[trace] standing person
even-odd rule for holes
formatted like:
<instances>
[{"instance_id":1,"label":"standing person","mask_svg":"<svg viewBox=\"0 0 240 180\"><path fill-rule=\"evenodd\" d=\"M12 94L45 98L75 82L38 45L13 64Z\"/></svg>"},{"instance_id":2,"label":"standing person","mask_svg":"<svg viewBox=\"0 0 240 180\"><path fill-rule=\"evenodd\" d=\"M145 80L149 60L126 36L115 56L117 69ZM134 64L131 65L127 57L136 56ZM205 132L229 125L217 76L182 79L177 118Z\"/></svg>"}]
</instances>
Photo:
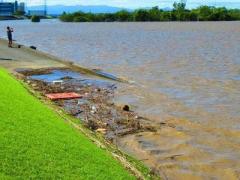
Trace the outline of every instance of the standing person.
<instances>
[{"instance_id":1,"label":"standing person","mask_svg":"<svg viewBox=\"0 0 240 180\"><path fill-rule=\"evenodd\" d=\"M12 36L13 28L10 28L8 25L7 29L8 43L8 47L11 47L12 49Z\"/></svg>"}]
</instances>

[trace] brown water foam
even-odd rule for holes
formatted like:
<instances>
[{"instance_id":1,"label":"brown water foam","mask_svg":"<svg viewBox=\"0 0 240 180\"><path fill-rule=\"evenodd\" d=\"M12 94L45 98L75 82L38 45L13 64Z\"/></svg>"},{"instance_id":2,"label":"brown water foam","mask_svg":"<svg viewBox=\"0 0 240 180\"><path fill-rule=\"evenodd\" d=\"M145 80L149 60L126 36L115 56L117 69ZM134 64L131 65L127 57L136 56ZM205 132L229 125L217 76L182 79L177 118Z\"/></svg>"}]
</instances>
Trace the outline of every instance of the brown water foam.
<instances>
[{"instance_id":1,"label":"brown water foam","mask_svg":"<svg viewBox=\"0 0 240 180\"><path fill-rule=\"evenodd\" d=\"M160 124L159 132L153 133L140 133L136 135L130 135L118 140L119 147L145 162L147 164L157 172L165 179L238 179L240 174L239 168L240 164L236 157L239 157L239 151L234 154L230 153L232 149L240 149L239 141L240 135L239 131L233 131L201 125L196 123L192 123L187 120L173 119ZM217 155L214 151L218 151Z\"/></svg>"}]
</instances>

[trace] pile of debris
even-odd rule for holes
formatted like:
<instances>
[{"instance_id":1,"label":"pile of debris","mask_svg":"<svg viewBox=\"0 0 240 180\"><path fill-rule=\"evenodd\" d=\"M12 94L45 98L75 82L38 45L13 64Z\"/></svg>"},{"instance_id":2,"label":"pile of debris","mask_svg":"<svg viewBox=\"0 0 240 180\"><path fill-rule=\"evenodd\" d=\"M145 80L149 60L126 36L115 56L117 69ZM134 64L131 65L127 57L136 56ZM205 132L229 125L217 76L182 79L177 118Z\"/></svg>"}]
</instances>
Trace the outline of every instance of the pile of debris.
<instances>
[{"instance_id":1,"label":"pile of debris","mask_svg":"<svg viewBox=\"0 0 240 180\"><path fill-rule=\"evenodd\" d=\"M92 78L78 72L75 72L69 69L40 69L38 70L22 70L18 72L23 74L25 82L29 84L34 90L39 92L45 97L50 99L59 106L63 108L66 112L83 121L86 126L90 129L104 134L107 139L113 141L118 137L143 131L155 131L154 128L146 118L140 117L134 112L130 108L127 104L122 107L118 107L113 103L114 91L117 88L113 81L109 81L101 79Z\"/></svg>"}]
</instances>

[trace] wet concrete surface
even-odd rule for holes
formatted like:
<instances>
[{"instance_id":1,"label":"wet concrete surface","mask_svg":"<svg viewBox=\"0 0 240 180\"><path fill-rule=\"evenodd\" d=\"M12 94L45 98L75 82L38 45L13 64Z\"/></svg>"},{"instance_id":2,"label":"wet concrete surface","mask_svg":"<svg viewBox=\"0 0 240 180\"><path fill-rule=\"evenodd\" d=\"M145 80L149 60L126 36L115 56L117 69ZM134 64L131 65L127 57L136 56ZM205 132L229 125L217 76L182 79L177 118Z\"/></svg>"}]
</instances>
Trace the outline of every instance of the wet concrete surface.
<instances>
[{"instance_id":1,"label":"wet concrete surface","mask_svg":"<svg viewBox=\"0 0 240 180\"><path fill-rule=\"evenodd\" d=\"M0 39L0 66L1 66L11 71L13 71L17 68L41 68L60 67L67 67L64 64L49 56L43 53L38 52L31 50L25 46L21 46L21 48L18 48L18 44L13 44L14 48L8 48L7 41L5 40Z\"/></svg>"}]
</instances>

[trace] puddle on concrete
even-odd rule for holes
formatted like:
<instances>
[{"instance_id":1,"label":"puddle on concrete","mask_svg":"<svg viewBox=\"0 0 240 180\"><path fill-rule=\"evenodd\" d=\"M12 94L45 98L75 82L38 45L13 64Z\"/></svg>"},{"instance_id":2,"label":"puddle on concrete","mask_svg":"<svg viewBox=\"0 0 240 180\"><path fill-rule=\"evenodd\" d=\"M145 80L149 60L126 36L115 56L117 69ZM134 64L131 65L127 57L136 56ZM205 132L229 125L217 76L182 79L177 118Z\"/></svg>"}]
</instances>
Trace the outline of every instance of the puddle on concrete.
<instances>
[{"instance_id":1,"label":"puddle on concrete","mask_svg":"<svg viewBox=\"0 0 240 180\"><path fill-rule=\"evenodd\" d=\"M47 74L34 75L30 76L31 79L40 80L45 82L49 82L49 83L53 81L64 79L64 78L77 79L83 78L83 75L79 74L81 73L72 72L74 71L62 70L53 70Z\"/></svg>"},{"instance_id":2,"label":"puddle on concrete","mask_svg":"<svg viewBox=\"0 0 240 180\"><path fill-rule=\"evenodd\" d=\"M68 70L64 69L66 70L53 70L49 72L47 70L47 74L41 74L29 76L28 78L35 80L39 80L48 83L53 83L54 81L59 82L63 81L62 82L62 84L68 84L68 86L72 85L73 86L80 86L78 85L85 86L91 86L105 88L114 88L115 86L113 82L114 81L109 81L101 79L94 78L81 73Z\"/></svg>"}]
</instances>

